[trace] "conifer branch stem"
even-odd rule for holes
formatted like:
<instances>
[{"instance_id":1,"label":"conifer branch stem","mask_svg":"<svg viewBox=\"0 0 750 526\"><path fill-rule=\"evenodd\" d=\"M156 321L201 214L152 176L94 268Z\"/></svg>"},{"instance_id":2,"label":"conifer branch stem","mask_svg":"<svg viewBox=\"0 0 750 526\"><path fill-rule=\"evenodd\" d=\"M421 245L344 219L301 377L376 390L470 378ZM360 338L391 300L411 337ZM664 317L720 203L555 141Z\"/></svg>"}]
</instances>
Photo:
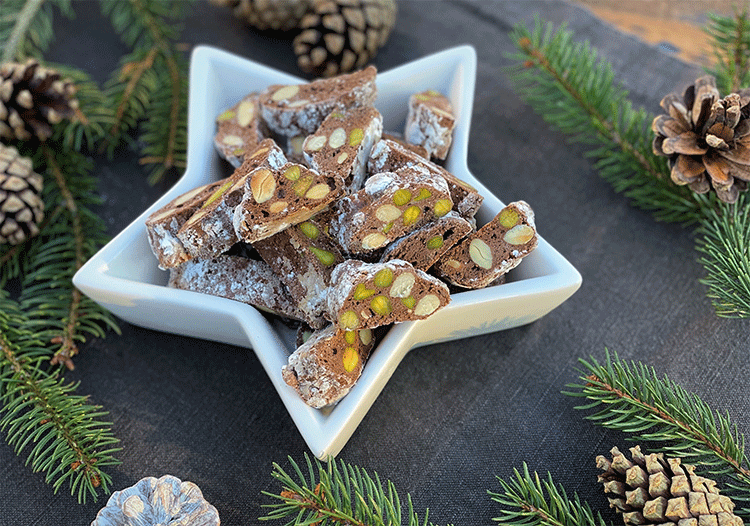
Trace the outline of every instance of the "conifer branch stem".
<instances>
[{"instance_id":1,"label":"conifer branch stem","mask_svg":"<svg viewBox=\"0 0 750 526\"><path fill-rule=\"evenodd\" d=\"M689 436L693 440L700 443L733 468L736 473L750 481L750 470L742 466L738 460L729 454L719 445L703 434L697 431L688 423L680 420L656 405L640 399L622 390L593 374L589 374L585 377L591 384L619 399L650 413L660 420L673 426L681 431L685 436Z\"/></svg>"},{"instance_id":2,"label":"conifer branch stem","mask_svg":"<svg viewBox=\"0 0 750 526\"><path fill-rule=\"evenodd\" d=\"M747 46L743 40L743 36L747 30L746 24L747 20L746 13L740 14L738 13L735 17L736 26L733 45L733 57L734 67L732 72L731 85L731 91L737 91L742 88L741 84L741 80L747 72L748 62L747 51Z\"/></svg>"},{"instance_id":3,"label":"conifer branch stem","mask_svg":"<svg viewBox=\"0 0 750 526\"><path fill-rule=\"evenodd\" d=\"M636 160L646 173L657 179L662 179L662 174L655 170L634 145L625 140L616 130L608 118L596 110L566 79L563 72L557 70L545 55L542 49L533 46L531 40L523 37L519 42L521 49L559 84L579 105L589 116L595 124L596 128L625 152Z\"/></svg>"},{"instance_id":4,"label":"conifer branch stem","mask_svg":"<svg viewBox=\"0 0 750 526\"><path fill-rule=\"evenodd\" d=\"M62 196L66 207L71 213L75 251L74 268L76 272L84 264L85 258L83 246L85 241L81 225L81 220L76 202L66 183L63 173L56 161L52 150L45 144L44 153L47 161L47 165L54 177ZM72 286L67 319L61 334L52 339L52 343L60 344L60 348L55 353L51 361L53 365L60 363L64 364L69 370L74 370L74 364L71 358L79 353L75 340L75 336L78 317L78 310L82 299L80 290Z\"/></svg>"},{"instance_id":5,"label":"conifer branch stem","mask_svg":"<svg viewBox=\"0 0 750 526\"><path fill-rule=\"evenodd\" d=\"M115 121L112 126L110 132L112 136L118 136L122 124L122 120L128 103L138 83L146 72L152 67L158 51L158 46L153 46L149 51L145 58L141 61L124 65L121 72L121 76L129 75L130 79L125 87L121 101L117 108L115 115Z\"/></svg>"},{"instance_id":6,"label":"conifer branch stem","mask_svg":"<svg viewBox=\"0 0 750 526\"><path fill-rule=\"evenodd\" d=\"M4 45L2 57L0 63L13 62L18 54L18 49L23 41L35 17L45 0L27 0L19 14L8 41Z\"/></svg>"}]
</instances>

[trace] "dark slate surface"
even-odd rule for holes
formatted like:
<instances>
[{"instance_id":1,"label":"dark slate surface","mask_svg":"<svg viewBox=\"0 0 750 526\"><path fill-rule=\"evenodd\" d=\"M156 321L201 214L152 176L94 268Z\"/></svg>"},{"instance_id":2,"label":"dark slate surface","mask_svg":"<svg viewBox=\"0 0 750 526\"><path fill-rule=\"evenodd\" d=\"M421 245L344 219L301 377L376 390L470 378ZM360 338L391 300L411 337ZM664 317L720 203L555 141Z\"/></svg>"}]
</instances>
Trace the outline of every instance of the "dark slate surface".
<instances>
[{"instance_id":1,"label":"dark slate surface","mask_svg":"<svg viewBox=\"0 0 750 526\"><path fill-rule=\"evenodd\" d=\"M717 319L698 281L702 275L689 230L657 223L649 215L634 209L596 175L580 148L553 131L514 94L503 70L512 47L509 32L517 22L530 23L536 13L556 24L566 22L580 39L589 39L611 63L634 102L655 113L661 96L692 81L700 72L600 22L581 9L559 2L454 2L401 1L397 27L375 62L381 71L448 47L468 43L476 47L479 61L470 146L469 169L505 202L524 198L535 208L539 232L581 271L584 285L569 301L539 321L521 328L418 349L407 355L339 457L392 480L404 498L409 492L420 515L426 507L434 524L489 524L500 512L485 492L500 490L495 476L507 477L525 461L532 470L547 473L605 513L607 505L596 483L595 455L626 444L622 436L593 426L574 408L576 401L559 393L575 378L578 357L603 358L605 346L625 358L641 360L732 415L744 433L750 432L750 404L747 397L750 332L747 322ZM122 440L121 465L112 471L114 490L128 487L143 477L169 474L197 483L227 525L254 525L269 500L260 493L279 489L270 476L273 461L286 466L287 455L301 461L307 448L252 351L154 332L121 323L123 335L88 342L76 360L77 369L67 377L81 382L80 391L109 410L115 434ZM107 499L81 506L62 489L56 496L41 474L32 474L6 444L0 442L0 525L88 525ZM225 10L200 2L187 22L183 39L188 45L209 44L298 75L289 41L247 29ZM79 65L103 81L125 51L93 2L77 2L75 21L57 21L57 41L49 59ZM123 151L115 161L98 165L107 224L114 235L171 186L175 179L149 188L133 154Z\"/></svg>"}]
</instances>

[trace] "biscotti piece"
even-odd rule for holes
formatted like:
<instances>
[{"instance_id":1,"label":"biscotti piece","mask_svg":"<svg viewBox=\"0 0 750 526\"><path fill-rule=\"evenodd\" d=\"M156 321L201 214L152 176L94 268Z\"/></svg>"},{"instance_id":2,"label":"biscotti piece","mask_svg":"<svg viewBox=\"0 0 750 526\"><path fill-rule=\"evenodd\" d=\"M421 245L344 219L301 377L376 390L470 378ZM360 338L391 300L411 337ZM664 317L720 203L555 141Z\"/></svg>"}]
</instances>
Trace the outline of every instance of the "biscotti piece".
<instances>
[{"instance_id":1,"label":"biscotti piece","mask_svg":"<svg viewBox=\"0 0 750 526\"><path fill-rule=\"evenodd\" d=\"M431 157L444 160L450 148L454 129L456 124L451 103L445 96L434 90L428 90L410 96L407 117L405 126L404 137L407 142L424 147Z\"/></svg>"},{"instance_id":2,"label":"biscotti piece","mask_svg":"<svg viewBox=\"0 0 750 526\"><path fill-rule=\"evenodd\" d=\"M245 154L254 150L267 137L268 132L264 123L260 118L257 93L252 93L247 95L238 103L216 117L217 131L214 137L214 144L220 156L226 160L236 168L242 164Z\"/></svg>"},{"instance_id":3,"label":"biscotti piece","mask_svg":"<svg viewBox=\"0 0 750 526\"><path fill-rule=\"evenodd\" d=\"M366 176L368 158L373 145L380 140L382 132L382 115L373 107L360 107L342 112L332 112L322 123L315 133L307 137L303 145L303 152L309 166L322 173L336 172L344 179L347 193L352 193L361 189Z\"/></svg>"},{"instance_id":4,"label":"biscotti piece","mask_svg":"<svg viewBox=\"0 0 750 526\"><path fill-rule=\"evenodd\" d=\"M423 226L410 234L398 239L386 247L379 261L383 262L393 259L399 259L411 263L415 268L426 271L446 252L454 245L474 230L472 224L453 211L444 216Z\"/></svg>"},{"instance_id":5,"label":"biscotti piece","mask_svg":"<svg viewBox=\"0 0 750 526\"><path fill-rule=\"evenodd\" d=\"M336 204L337 214L331 223L330 232L349 254L359 255L372 253L398 238L419 228L424 224L448 213L453 205L446 182L442 177L431 175L424 167L414 166L391 172L386 172L375 175L366 180L364 188L342 199Z\"/></svg>"},{"instance_id":6,"label":"biscotti piece","mask_svg":"<svg viewBox=\"0 0 750 526\"><path fill-rule=\"evenodd\" d=\"M294 224L303 222L344 194L344 181L336 174L321 174L296 163L288 163L277 170L266 167L261 167L250 173L246 180L244 197L235 210L233 221L234 229L239 237L246 242L253 243L277 233Z\"/></svg>"},{"instance_id":7,"label":"biscotti piece","mask_svg":"<svg viewBox=\"0 0 750 526\"><path fill-rule=\"evenodd\" d=\"M268 170L278 169L286 164L286 159L282 151L272 139L266 139L252 152L246 155L242 165L218 188L209 196L203 204L182 226L176 234L191 257L210 258L223 253L239 240L234 228L233 221L235 209L241 202L245 192L245 184L250 174L261 167Z\"/></svg>"},{"instance_id":8,"label":"biscotti piece","mask_svg":"<svg viewBox=\"0 0 750 526\"><path fill-rule=\"evenodd\" d=\"M423 158L429 160L429 154L425 148L420 145L412 144L404 140L403 135L396 132L386 132L384 131L382 135L382 139L392 141L409 150Z\"/></svg>"},{"instance_id":9,"label":"biscotti piece","mask_svg":"<svg viewBox=\"0 0 750 526\"><path fill-rule=\"evenodd\" d=\"M481 288L489 285L499 277L517 266L537 245L538 240L534 220L534 212L525 201L518 201L508 205L499 212L495 218L452 248L435 264L434 271L437 276L454 285L471 289Z\"/></svg>"},{"instance_id":10,"label":"biscotti piece","mask_svg":"<svg viewBox=\"0 0 750 526\"><path fill-rule=\"evenodd\" d=\"M377 96L377 90L375 81L377 70L373 65L353 73L325 79L318 79L306 84L294 85L272 85L262 92L259 98L262 118L273 132L288 137L313 134L326 117L334 111L342 112L348 109L361 106L372 106Z\"/></svg>"},{"instance_id":11,"label":"biscotti piece","mask_svg":"<svg viewBox=\"0 0 750 526\"><path fill-rule=\"evenodd\" d=\"M416 153L395 141L387 139L383 139L373 146L368 163L368 173L373 174L385 171L394 171L402 167L421 165L429 171L444 178L448 184L452 199L459 214L471 222L481 206L483 198L475 188L442 167L420 156Z\"/></svg>"},{"instance_id":12,"label":"biscotti piece","mask_svg":"<svg viewBox=\"0 0 750 526\"><path fill-rule=\"evenodd\" d=\"M336 265L344 261L337 244L324 232L324 228L312 219L292 226L274 235L252 244L263 260L269 264L285 285L298 308L305 315L305 320L312 328L320 329L328 323L323 315L326 309L326 296L330 281L331 272Z\"/></svg>"},{"instance_id":13,"label":"biscotti piece","mask_svg":"<svg viewBox=\"0 0 750 526\"><path fill-rule=\"evenodd\" d=\"M306 404L314 408L320 408L334 404L339 401L349 392L361 375L365 363L376 341L372 330L343 331L331 325L323 329L315 332L289 356L287 365L282 367L282 377L286 383L295 389Z\"/></svg>"},{"instance_id":14,"label":"biscotti piece","mask_svg":"<svg viewBox=\"0 0 750 526\"><path fill-rule=\"evenodd\" d=\"M383 263L368 263L357 260L348 260L334 267L331 278L332 287L327 296L327 316L343 330L353 330L367 327L372 328L405 321L423 319L429 316L450 302L450 293L447 285L438 279L414 268L411 264L400 260L393 260Z\"/></svg>"},{"instance_id":15,"label":"biscotti piece","mask_svg":"<svg viewBox=\"0 0 750 526\"><path fill-rule=\"evenodd\" d=\"M153 253L157 258L159 268L166 270L192 258L183 244L176 235L179 230L184 224L203 204L211 194L226 183L228 179L210 183L184 193L150 215L146 221L147 236Z\"/></svg>"},{"instance_id":16,"label":"biscotti piece","mask_svg":"<svg viewBox=\"0 0 750 526\"><path fill-rule=\"evenodd\" d=\"M213 295L249 304L270 313L298 320L304 320L304 316L296 307L285 287L267 263L236 256L222 256L210 259L195 259L188 261L177 267L170 269L169 287Z\"/></svg>"}]
</instances>

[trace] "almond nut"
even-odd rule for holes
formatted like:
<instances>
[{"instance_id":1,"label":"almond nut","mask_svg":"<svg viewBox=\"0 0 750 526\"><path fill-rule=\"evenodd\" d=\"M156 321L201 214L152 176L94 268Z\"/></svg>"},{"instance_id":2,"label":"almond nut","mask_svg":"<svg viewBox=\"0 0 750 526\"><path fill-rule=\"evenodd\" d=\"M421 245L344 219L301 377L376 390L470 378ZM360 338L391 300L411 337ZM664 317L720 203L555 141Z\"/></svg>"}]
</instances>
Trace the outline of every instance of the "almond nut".
<instances>
[{"instance_id":1,"label":"almond nut","mask_svg":"<svg viewBox=\"0 0 750 526\"><path fill-rule=\"evenodd\" d=\"M492 266L492 251L488 244L482 240L477 238L471 241L469 248L469 254L472 261L478 266L484 269L490 269Z\"/></svg>"},{"instance_id":2,"label":"almond nut","mask_svg":"<svg viewBox=\"0 0 750 526\"><path fill-rule=\"evenodd\" d=\"M534 229L528 225L521 224L514 227L507 231L503 237L504 241L512 245L522 245L528 243L534 237L535 233Z\"/></svg>"},{"instance_id":3,"label":"almond nut","mask_svg":"<svg viewBox=\"0 0 750 526\"><path fill-rule=\"evenodd\" d=\"M271 98L274 102L276 102L293 97L298 93L300 88L299 85L288 85L280 88L274 92Z\"/></svg>"},{"instance_id":4,"label":"almond nut","mask_svg":"<svg viewBox=\"0 0 750 526\"><path fill-rule=\"evenodd\" d=\"M269 212L273 214L276 214L281 212L287 208L289 204L285 201L277 201L272 203L269 207Z\"/></svg>"},{"instance_id":5,"label":"almond nut","mask_svg":"<svg viewBox=\"0 0 750 526\"><path fill-rule=\"evenodd\" d=\"M387 238L381 233L375 232L368 235L363 238L362 243L362 248L366 250L374 249L382 247L387 242Z\"/></svg>"},{"instance_id":6,"label":"almond nut","mask_svg":"<svg viewBox=\"0 0 750 526\"><path fill-rule=\"evenodd\" d=\"M378 219L383 222L387 223L392 221L400 217L402 213L400 209L395 206L388 204L386 204L381 206L376 210L375 214Z\"/></svg>"},{"instance_id":7,"label":"almond nut","mask_svg":"<svg viewBox=\"0 0 750 526\"><path fill-rule=\"evenodd\" d=\"M249 125L254 119L255 107L254 102L248 100L240 102L237 111L237 119L239 125L245 127Z\"/></svg>"},{"instance_id":8,"label":"almond nut","mask_svg":"<svg viewBox=\"0 0 750 526\"><path fill-rule=\"evenodd\" d=\"M270 170L262 169L253 173L250 183L251 190L254 200L258 203L262 203L269 200L274 194L276 184L275 179Z\"/></svg>"},{"instance_id":9,"label":"almond nut","mask_svg":"<svg viewBox=\"0 0 750 526\"><path fill-rule=\"evenodd\" d=\"M445 261L445 265L454 269L458 269L462 266L460 262L454 259L449 259Z\"/></svg>"},{"instance_id":10,"label":"almond nut","mask_svg":"<svg viewBox=\"0 0 750 526\"><path fill-rule=\"evenodd\" d=\"M415 275L410 272L406 272L401 274L394 280L389 293L391 297L405 298L409 296L416 281Z\"/></svg>"},{"instance_id":11,"label":"almond nut","mask_svg":"<svg viewBox=\"0 0 750 526\"><path fill-rule=\"evenodd\" d=\"M428 316L437 310L440 305L440 300L436 295L432 294L426 295L418 301L414 310L414 314L418 316Z\"/></svg>"},{"instance_id":12,"label":"almond nut","mask_svg":"<svg viewBox=\"0 0 750 526\"><path fill-rule=\"evenodd\" d=\"M305 141L303 146L305 151L309 151L311 152L318 151L325 145L327 141L327 137L323 135L313 135L308 137Z\"/></svg>"},{"instance_id":13,"label":"almond nut","mask_svg":"<svg viewBox=\"0 0 750 526\"><path fill-rule=\"evenodd\" d=\"M339 127L334 130L331 134L328 140L328 144L330 148L336 149L340 147L345 144L346 140L346 132L343 127Z\"/></svg>"},{"instance_id":14,"label":"almond nut","mask_svg":"<svg viewBox=\"0 0 750 526\"><path fill-rule=\"evenodd\" d=\"M244 145L244 141L241 137L237 135L230 134L226 135L222 138L222 143L228 146L239 146Z\"/></svg>"},{"instance_id":15,"label":"almond nut","mask_svg":"<svg viewBox=\"0 0 750 526\"><path fill-rule=\"evenodd\" d=\"M372 331L370 328L366 328L359 331L358 332L359 338L362 344L364 345L368 345L372 342L373 336Z\"/></svg>"},{"instance_id":16,"label":"almond nut","mask_svg":"<svg viewBox=\"0 0 750 526\"><path fill-rule=\"evenodd\" d=\"M324 183L320 183L313 186L306 192L305 197L309 199L317 200L322 199L328 195L331 189Z\"/></svg>"},{"instance_id":17,"label":"almond nut","mask_svg":"<svg viewBox=\"0 0 750 526\"><path fill-rule=\"evenodd\" d=\"M341 164L347 160L349 156L350 155L346 152L342 152L337 159L337 163L340 164Z\"/></svg>"}]
</instances>

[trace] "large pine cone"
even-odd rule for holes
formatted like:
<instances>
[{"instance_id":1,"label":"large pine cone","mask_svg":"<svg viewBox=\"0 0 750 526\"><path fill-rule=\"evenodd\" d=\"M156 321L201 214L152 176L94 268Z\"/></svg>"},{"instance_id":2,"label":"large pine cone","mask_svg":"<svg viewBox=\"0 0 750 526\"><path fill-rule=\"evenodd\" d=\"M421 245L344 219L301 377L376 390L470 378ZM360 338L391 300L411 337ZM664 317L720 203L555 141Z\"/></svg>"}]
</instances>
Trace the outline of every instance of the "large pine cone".
<instances>
[{"instance_id":1,"label":"large pine cone","mask_svg":"<svg viewBox=\"0 0 750 526\"><path fill-rule=\"evenodd\" d=\"M35 235L39 232L38 224L44 217L44 203L40 196L43 186L43 180L41 176L33 171L32 160L26 157L21 157L16 149L0 144L0 244L18 244Z\"/></svg>"},{"instance_id":2,"label":"large pine cone","mask_svg":"<svg viewBox=\"0 0 750 526\"><path fill-rule=\"evenodd\" d=\"M743 526L743 520L733 513L734 504L730 498L719 494L715 481L696 475L694 466L681 464L680 459L664 458L662 454L643 454L637 445L630 449L632 461L628 459L616 447L611 450L612 460L599 455L596 460L598 467L604 471L597 479L602 483L611 506L621 512L626 525L659 525L674 524L680 526Z\"/></svg>"},{"instance_id":3,"label":"large pine cone","mask_svg":"<svg viewBox=\"0 0 750 526\"><path fill-rule=\"evenodd\" d=\"M42 66L34 59L30 59L23 64L10 62L0 66L0 136L10 139L27 140L34 136L43 141L50 137L53 125L65 118L72 118L79 103L74 97L76 89L70 80L63 80L60 74L53 70Z\"/></svg>"},{"instance_id":4,"label":"large pine cone","mask_svg":"<svg viewBox=\"0 0 750 526\"><path fill-rule=\"evenodd\" d=\"M212 0L213 4L231 8L236 17L244 20L250 25L260 30L273 30L286 31L297 28L300 21L309 8L310 0Z\"/></svg>"},{"instance_id":5,"label":"large pine cone","mask_svg":"<svg viewBox=\"0 0 750 526\"><path fill-rule=\"evenodd\" d=\"M386 43L395 24L397 10L395 0L312 0L312 12L306 15L300 23L301 32L293 40L294 53L298 56L298 65L303 71L323 77L329 77L361 68L374 58L380 48Z\"/></svg>"},{"instance_id":6,"label":"large pine cone","mask_svg":"<svg viewBox=\"0 0 750 526\"><path fill-rule=\"evenodd\" d=\"M683 96L673 93L666 96L660 104L667 113L656 117L651 126L656 135L653 144L654 154L669 157L672 181L679 185L688 185L696 193L707 193L712 187L723 202L732 203L736 201L740 191L746 191L750 173L750 88L720 98L714 77L704 75L687 88Z\"/></svg>"}]
</instances>

